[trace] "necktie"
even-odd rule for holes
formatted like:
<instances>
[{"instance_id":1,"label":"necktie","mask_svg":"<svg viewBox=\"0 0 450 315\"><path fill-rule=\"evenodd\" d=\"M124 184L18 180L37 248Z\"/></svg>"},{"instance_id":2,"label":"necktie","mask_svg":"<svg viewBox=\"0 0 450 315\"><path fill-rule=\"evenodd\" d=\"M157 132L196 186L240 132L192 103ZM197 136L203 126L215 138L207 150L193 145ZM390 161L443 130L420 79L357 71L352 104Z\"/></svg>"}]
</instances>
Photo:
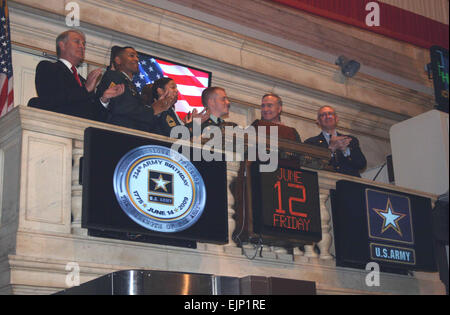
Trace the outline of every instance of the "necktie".
<instances>
[{"instance_id":1,"label":"necktie","mask_svg":"<svg viewBox=\"0 0 450 315\"><path fill-rule=\"evenodd\" d=\"M74 77L78 83L81 88L82 86L82 84L80 78L79 78L77 70L75 66L72 66L71 70L72 70Z\"/></svg>"}]
</instances>

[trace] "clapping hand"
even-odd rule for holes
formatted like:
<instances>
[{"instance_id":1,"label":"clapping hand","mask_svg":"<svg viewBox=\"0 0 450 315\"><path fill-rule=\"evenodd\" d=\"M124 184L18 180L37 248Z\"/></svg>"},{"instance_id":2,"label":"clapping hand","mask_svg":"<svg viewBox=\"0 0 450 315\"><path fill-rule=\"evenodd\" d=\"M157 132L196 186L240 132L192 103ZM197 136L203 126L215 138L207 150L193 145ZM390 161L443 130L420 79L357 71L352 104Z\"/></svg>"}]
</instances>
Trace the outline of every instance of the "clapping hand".
<instances>
[{"instance_id":1,"label":"clapping hand","mask_svg":"<svg viewBox=\"0 0 450 315\"><path fill-rule=\"evenodd\" d=\"M205 108L202 112L198 113L197 110L198 109L195 109L187 114L184 119L184 123L186 124L190 123L194 121L194 119L200 119L201 123L203 123L208 119L210 115L210 111L209 108Z\"/></svg>"},{"instance_id":2,"label":"clapping hand","mask_svg":"<svg viewBox=\"0 0 450 315\"><path fill-rule=\"evenodd\" d=\"M98 80L102 74L103 69L101 67L90 72L87 77L85 84L85 87L88 92L93 92L97 84Z\"/></svg>"},{"instance_id":3,"label":"clapping hand","mask_svg":"<svg viewBox=\"0 0 450 315\"><path fill-rule=\"evenodd\" d=\"M154 115L157 115L163 112L168 110L170 108L176 103L178 96L177 94L174 94L169 91L171 90L166 90L163 95L161 95L159 99L150 106L152 106L154 111Z\"/></svg>"},{"instance_id":4,"label":"clapping hand","mask_svg":"<svg viewBox=\"0 0 450 315\"><path fill-rule=\"evenodd\" d=\"M338 150L345 151L353 138L346 136L333 136L330 138L329 149L333 152L334 152Z\"/></svg>"},{"instance_id":5,"label":"clapping hand","mask_svg":"<svg viewBox=\"0 0 450 315\"><path fill-rule=\"evenodd\" d=\"M101 98L101 101L104 103L108 103L110 99L121 95L124 93L125 89L125 88L124 84L118 84L110 87L106 90L104 92Z\"/></svg>"}]
</instances>

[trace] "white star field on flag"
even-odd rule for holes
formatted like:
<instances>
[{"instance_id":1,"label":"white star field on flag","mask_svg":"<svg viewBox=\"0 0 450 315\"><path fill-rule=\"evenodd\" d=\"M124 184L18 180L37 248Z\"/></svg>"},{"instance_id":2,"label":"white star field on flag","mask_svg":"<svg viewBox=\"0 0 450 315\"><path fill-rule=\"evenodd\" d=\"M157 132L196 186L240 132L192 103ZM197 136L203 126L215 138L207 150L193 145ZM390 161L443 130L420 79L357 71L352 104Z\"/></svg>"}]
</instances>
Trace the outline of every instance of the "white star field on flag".
<instances>
[{"instance_id":1,"label":"white star field on flag","mask_svg":"<svg viewBox=\"0 0 450 315\"><path fill-rule=\"evenodd\" d=\"M178 100L175 105L175 109L180 118L183 119L186 114L196 108L199 113L203 108L201 101L201 95L203 90L209 86L210 80L210 73L159 59L143 54L139 54L139 67L140 73L134 76L133 80L139 92L146 84L152 84L154 81L163 77L170 77L176 82L179 93Z\"/></svg>"}]
</instances>

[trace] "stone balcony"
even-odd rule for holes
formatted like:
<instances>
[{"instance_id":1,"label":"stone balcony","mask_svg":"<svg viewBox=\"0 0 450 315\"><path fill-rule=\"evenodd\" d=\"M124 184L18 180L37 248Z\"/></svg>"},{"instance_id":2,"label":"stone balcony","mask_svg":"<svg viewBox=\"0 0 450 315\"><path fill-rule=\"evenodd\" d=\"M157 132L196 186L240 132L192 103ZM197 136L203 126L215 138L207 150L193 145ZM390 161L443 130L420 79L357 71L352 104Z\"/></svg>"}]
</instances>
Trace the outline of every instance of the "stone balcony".
<instances>
[{"instance_id":1,"label":"stone balcony","mask_svg":"<svg viewBox=\"0 0 450 315\"><path fill-rule=\"evenodd\" d=\"M229 243L224 245L198 243L197 248L192 249L88 236L86 230L81 227L82 187L79 183L79 159L83 154L83 142L84 130L89 126L126 133L147 138L168 139L156 135L26 107L20 105L0 120L0 294L49 294L67 288L67 278L74 265L79 267L81 284L114 271L130 269L158 270L210 274L222 276L243 277L251 275L315 281L318 294L445 294L445 289L437 273L414 272L409 276L381 273L380 287L367 287L365 280L368 272L364 270L336 267L329 196L329 190L334 188L337 180L346 179L423 196L436 200L436 196L408 189L350 177L318 169L322 228L322 241L316 244L320 251L315 250L313 245L305 246L304 250L287 251L283 248L265 247L252 261L246 257L255 250L252 246L238 247L232 240L232 234L236 225L234 218L234 197L230 189L228 195ZM238 175L239 162L228 162L227 175L229 183Z\"/></svg>"}]
</instances>

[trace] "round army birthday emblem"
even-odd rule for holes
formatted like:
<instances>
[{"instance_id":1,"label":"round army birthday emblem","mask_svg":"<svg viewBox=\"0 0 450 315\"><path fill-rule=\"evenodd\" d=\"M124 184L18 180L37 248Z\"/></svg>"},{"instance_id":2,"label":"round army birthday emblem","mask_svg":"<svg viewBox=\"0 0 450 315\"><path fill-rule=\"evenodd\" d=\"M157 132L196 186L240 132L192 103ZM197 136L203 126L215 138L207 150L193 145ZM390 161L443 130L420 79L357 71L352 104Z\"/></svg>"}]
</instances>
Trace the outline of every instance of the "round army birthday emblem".
<instances>
[{"instance_id":1,"label":"round army birthday emblem","mask_svg":"<svg viewBox=\"0 0 450 315\"><path fill-rule=\"evenodd\" d=\"M182 155L170 148L154 145L149 145L135 148L124 155L117 165L114 174L113 182L115 194L122 209L133 221L147 229L154 231L170 233L182 231L196 223L202 214L206 203L206 189L201 175L192 163Z\"/></svg>"}]
</instances>

